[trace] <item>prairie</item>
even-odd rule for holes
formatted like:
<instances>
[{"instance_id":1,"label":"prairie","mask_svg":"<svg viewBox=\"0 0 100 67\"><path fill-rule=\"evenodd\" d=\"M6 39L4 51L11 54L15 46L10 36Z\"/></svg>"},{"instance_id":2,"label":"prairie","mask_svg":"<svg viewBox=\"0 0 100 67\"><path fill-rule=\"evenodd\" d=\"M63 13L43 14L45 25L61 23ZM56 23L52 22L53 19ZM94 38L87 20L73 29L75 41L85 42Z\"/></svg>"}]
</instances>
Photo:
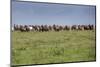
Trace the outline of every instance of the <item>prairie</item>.
<instances>
[{"instance_id":1,"label":"prairie","mask_svg":"<svg viewBox=\"0 0 100 67\"><path fill-rule=\"evenodd\" d=\"M53 32L55 31L47 32L24 32L14 31L16 32L12 32L12 46L11 50L12 54L11 59L12 57L12 65L18 65L35 64L41 64L56 63L71 62L88 61L94 61L96 60L96 56L95 49L96 51L95 36L95 32L91 31L67 31Z\"/></svg>"}]
</instances>

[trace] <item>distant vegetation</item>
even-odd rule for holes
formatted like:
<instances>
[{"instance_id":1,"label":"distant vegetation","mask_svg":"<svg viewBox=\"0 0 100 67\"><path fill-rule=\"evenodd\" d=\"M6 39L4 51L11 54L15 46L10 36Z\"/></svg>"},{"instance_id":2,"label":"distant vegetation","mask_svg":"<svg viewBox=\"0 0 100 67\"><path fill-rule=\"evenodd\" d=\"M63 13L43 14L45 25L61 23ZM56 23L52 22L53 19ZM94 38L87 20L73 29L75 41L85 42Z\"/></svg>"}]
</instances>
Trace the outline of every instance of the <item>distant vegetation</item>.
<instances>
[{"instance_id":1,"label":"distant vegetation","mask_svg":"<svg viewBox=\"0 0 100 67\"><path fill-rule=\"evenodd\" d=\"M25 32L16 31L12 32L12 63L13 65L34 64L39 64L56 63L70 62L85 61L92 61L96 60L95 51L96 46L95 43L95 31L64 31L56 32L52 31L48 32Z\"/></svg>"}]
</instances>

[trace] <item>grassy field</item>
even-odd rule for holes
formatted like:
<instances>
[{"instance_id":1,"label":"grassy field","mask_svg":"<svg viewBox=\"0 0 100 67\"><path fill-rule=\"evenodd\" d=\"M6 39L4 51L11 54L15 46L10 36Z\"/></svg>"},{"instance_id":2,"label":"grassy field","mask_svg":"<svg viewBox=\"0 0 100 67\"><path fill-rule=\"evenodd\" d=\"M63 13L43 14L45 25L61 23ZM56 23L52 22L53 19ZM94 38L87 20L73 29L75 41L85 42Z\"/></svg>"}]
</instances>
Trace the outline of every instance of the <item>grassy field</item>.
<instances>
[{"instance_id":1,"label":"grassy field","mask_svg":"<svg viewBox=\"0 0 100 67\"><path fill-rule=\"evenodd\" d=\"M38 64L55 63L70 62L83 61L92 61L96 60L95 51L95 32L91 31L67 31L55 32L51 31L53 32L12 32L12 63L13 65L28 64Z\"/></svg>"}]
</instances>

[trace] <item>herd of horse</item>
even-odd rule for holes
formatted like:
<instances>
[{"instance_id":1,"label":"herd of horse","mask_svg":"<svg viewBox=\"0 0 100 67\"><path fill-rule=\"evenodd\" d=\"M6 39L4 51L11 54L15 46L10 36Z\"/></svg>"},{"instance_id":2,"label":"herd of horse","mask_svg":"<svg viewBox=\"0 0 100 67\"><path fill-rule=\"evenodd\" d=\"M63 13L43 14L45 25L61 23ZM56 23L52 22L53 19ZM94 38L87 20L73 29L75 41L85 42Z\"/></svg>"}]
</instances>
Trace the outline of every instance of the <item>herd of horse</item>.
<instances>
[{"instance_id":1,"label":"herd of horse","mask_svg":"<svg viewBox=\"0 0 100 67\"><path fill-rule=\"evenodd\" d=\"M85 30L95 30L95 25L91 24L85 25L73 25L71 26L67 25L61 26L63 25L54 25L56 24L52 25L22 25L14 24L13 28L12 26L12 31L18 31L25 32L34 31L35 32L36 31L41 32L54 31L62 31L66 30L64 31L75 30L82 30L80 31Z\"/></svg>"}]
</instances>

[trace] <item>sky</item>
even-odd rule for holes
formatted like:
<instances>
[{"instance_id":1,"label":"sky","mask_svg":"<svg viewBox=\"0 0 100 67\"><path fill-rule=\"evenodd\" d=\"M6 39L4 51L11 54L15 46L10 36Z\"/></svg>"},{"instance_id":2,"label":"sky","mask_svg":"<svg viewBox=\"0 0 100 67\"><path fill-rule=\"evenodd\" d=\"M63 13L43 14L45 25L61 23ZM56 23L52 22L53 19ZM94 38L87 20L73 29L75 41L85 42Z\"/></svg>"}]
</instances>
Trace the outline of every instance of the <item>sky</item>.
<instances>
[{"instance_id":1,"label":"sky","mask_svg":"<svg viewBox=\"0 0 100 67\"><path fill-rule=\"evenodd\" d=\"M60 25L67 25L82 24L95 24L95 13L96 15L95 11L96 7L94 6L84 5L86 6L82 5L76 5L68 4L64 5L66 4L62 4L46 3L41 3L37 2L39 3L33 2L24 2L16 1L12 1L12 24L21 24L26 25L24 24L31 25L29 24L36 25L43 25L41 24L46 25L44 24L51 25L55 24Z\"/></svg>"}]
</instances>

